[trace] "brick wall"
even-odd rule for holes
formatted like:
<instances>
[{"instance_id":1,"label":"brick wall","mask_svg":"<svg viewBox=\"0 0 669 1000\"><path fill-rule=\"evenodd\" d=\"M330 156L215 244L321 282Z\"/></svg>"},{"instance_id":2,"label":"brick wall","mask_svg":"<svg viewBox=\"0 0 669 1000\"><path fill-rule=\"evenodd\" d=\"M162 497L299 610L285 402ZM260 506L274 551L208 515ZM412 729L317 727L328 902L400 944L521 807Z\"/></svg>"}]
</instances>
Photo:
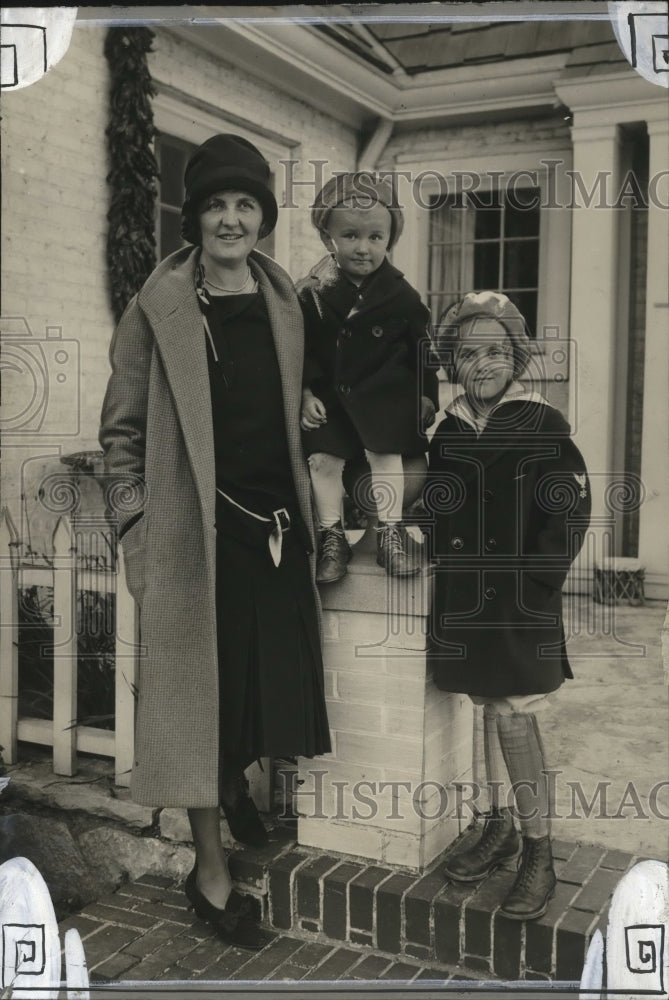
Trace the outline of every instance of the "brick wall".
<instances>
[{"instance_id":1,"label":"brick wall","mask_svg":"<svg viewBox=\"0 0 669 1000\"><path fill-rule=\"evenodd\" d=\"M404 582L386 577L369 554L357 551L345 580L323 592L326 695L333 752L315 762L301 761L298 842L324 850L344 851L384 862L421 870L456 837L472 816L467 815L462 824L456 813L456 797L453 782L471 779L472 751L472 703L464 696L438 691L426 669L426 639L429 578L425 576Z\"/></svg>"},{"instance_id":2,"label":"brick wall","mask_svg":"<svg viewBox=\"0 0 669 1000\"><path fill-rule=\"evenodd\" d=\"M3 316L25 317L34 338L43 339L47 327L61 327L63 340L78 342L81 369L77 378L73 345L65 345L69 359L60 371L50 363L47 412L40 432L29 438L4 435L2 499L16 517L21 460L96 447L96 427L102 390L107 374L106 353L113 324L107 303L104 255L106 224L106 160L104 128L108 70L103 55L103 32L76 26L67 56L41 80L28 88L3 95L2 158L2 262ZM25 367L20 374L3 378L5 417L23 412L32 388ZM5 341L5 350L16 353L17 341ZM65 371L67 381L57 384L54 374ZM16 443L28 444L32 447L15 449Z\"/></svg>"},{"instance_id":3,"label":"brick wall","mask_svg":"<svg viewBox=\"0 0 669 1000\"><path fill-rule=\"evenodd\" d=\"M77 342L80 372L76 373L76 351L68 347L68 361L51 372L46 420L31 437L5 434L1 504L8 505L16 523L21 521L21 490L31 491L45 471L61 469L59 455L96 448L100 408L109 370L107 356L114 323L108 302L105 251L108 200L106 138L108 75L103 49L106 29L78 22L67 55L42 80L28 88L3 96L2 268L3 316L24 317L34 338L44 339L46 327L62 328L62 339ZM332 170L350 169L354 165L357 141L354 132L298 100L283 96L279 86L271 87L159 29L149 67L157 80L190 95L246 118L250 122L300 141L291 154L295 159L331 158ZM295 199L303 209L291 211L291 275L299 278L325 251L311 226L307 208L314 191L298 188ZM30 374L21 358L22 373L4 375L4 418L22 412L33 390ZM32 539L40 551L48 548L48 524L42 540ZM308 177L309 166L296 170L296 180ZM22 468L27 461L29 486L22 485ZM54 375L67 372L67 382L55 383Z\"/></svg>"}]
</instances>

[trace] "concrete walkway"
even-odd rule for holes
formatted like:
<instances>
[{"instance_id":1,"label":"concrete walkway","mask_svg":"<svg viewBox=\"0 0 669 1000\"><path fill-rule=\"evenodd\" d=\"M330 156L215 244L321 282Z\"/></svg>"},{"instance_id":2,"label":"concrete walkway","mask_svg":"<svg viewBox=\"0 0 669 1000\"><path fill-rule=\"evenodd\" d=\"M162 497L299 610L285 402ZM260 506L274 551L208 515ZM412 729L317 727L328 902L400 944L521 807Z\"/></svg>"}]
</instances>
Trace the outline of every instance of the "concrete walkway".
<instances>
[{"instance_id":1,"label":"concrete walkway","mask_svg":"<svg viewBox=\"0 0 669 1000\"><path fill-rule=\"evenodd\" d=\"M667 666L662 663L661 637L666 608L662 602L652 602L643 607L598 605L587 598L565 596L567 648L575 678L564 683L554 698L554 705L540 720L548 768L563 772L556 777L557 818L553 822L554 836L567 840L592 843L664 860L669 856L669 724L669 696ZM590 816L579 799L579 788L588 804L595 798L595 807Z\"/></svg>"}]
</instances>

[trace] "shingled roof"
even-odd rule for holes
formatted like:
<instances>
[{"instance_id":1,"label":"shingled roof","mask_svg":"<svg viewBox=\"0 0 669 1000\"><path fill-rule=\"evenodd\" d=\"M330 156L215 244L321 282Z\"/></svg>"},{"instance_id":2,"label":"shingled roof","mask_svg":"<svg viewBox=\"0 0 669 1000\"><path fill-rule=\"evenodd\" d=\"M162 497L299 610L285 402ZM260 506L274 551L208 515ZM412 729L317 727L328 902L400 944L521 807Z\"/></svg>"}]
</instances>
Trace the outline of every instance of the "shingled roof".
<instances>
[{"instance_id":1,"label":"shingled roof","mask_svg":"<svg viewBox=\"0 0 669 1000\"><path fill-rule=\"evenodd\" d=\"M573 75L573 66L582 75L598 72L609 72L627 65L608 20L539 19L507 20L502 21L433 23L422 20L411 22L368 23L364 26L382 48L366 43L363 35L347 25L320 25L319 30L386 73L396 72L398 66L413 77L423 72L466 66L506 62L517 59L563 53L569 53L565 66L566 75Z\"/></svg>"}]
</instances>

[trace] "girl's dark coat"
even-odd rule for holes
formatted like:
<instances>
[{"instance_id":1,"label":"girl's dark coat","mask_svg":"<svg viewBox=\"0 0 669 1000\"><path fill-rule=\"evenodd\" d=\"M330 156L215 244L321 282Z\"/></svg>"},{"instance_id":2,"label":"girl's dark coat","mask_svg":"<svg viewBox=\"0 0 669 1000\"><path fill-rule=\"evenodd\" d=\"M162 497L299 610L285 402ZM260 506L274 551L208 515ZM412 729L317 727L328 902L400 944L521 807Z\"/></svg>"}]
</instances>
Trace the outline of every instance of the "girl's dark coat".
<instances>
[{"instance_id":1,"label":"girl's dark coat","mask_svg":"<svg viewBox=\"0 0 669 1000\"><path fill-rule=\"evenodd\" d=\"M438 407L438 387L436 369L429 355L429 313L416 291L387 260L383 263L368 284L363 285L350 308L351 284L341 272L331 255L320 261L296 287L305 318L305 354L304 385L323 401L328 414L328 424L303 436L308 453L321 452L351 458L352 424L364 447L377 453L418 454L427 450L427 442L421 428L420 397L426 394Z\"/></svg>"},{"instance_id":2,"label":"girl's dark coat","mask_svg":"<svg viewBox=\"0 0 669 1000\"><path fill-rule=\"evenodd\" d=\"M441 690L493 697L551 692L572 675L566 654L562 617L561 588L589 523L590 493L583 458L569 436L569 426L560 413L545 403L523 400L503 402L493 412L480 438L465 420L449 413L438 427L431 442L425 504L429 514L428 528L436 559L434 596L427 656Z\"/></svg>"},{"instance_id":3,"label":"girl's dark coat","mask_svg":"<svg viewBox=\"0 0 669 1000\"><path fill-rule=\"evenodd\" d=\"M132 791L135 801L154 806L209 807L218 805L219 718L216 606L215 453L204 326L194 287L198 250L188 246L161 262L126 310L114 334L110 350L112 372L103 406L100 436L107 470L119 488L109 497L121 531L128 589L141 605L141 656ZM281 378L285 423L294 482L303 520L312 529L309 475L301 446L299 426L304 323L291 280L283 269L263 254L253 251L248 262L267 305Z\"/></svg>"}]
</instances>

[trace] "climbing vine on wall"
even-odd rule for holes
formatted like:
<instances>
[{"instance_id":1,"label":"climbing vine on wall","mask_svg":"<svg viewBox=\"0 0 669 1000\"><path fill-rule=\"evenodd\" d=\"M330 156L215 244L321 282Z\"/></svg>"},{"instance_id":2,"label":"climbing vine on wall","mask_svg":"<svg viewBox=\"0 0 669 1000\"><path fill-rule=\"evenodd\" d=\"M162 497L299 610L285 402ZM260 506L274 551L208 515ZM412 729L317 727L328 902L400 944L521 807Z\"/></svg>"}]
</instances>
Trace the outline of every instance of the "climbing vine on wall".
<instances>
[{"instance_id":1,"label":"climbing vine on wall","mask_svg":"<svg viewBox=\"0 0 669 1000\"><path fill-rule=\"evenodd\" d=\"M112 310L117 322L131 298L140 288L155 266L155 210L157 166L152 147L155 131L150 97L155 93L147 62L154 34L146 27L115 27L108 30L105 42L105 53L110 69L109 122L106 131L110 169L107 177L110 193L110 205L108 213L107 259Z\"/></svg>"}]
</instances>

